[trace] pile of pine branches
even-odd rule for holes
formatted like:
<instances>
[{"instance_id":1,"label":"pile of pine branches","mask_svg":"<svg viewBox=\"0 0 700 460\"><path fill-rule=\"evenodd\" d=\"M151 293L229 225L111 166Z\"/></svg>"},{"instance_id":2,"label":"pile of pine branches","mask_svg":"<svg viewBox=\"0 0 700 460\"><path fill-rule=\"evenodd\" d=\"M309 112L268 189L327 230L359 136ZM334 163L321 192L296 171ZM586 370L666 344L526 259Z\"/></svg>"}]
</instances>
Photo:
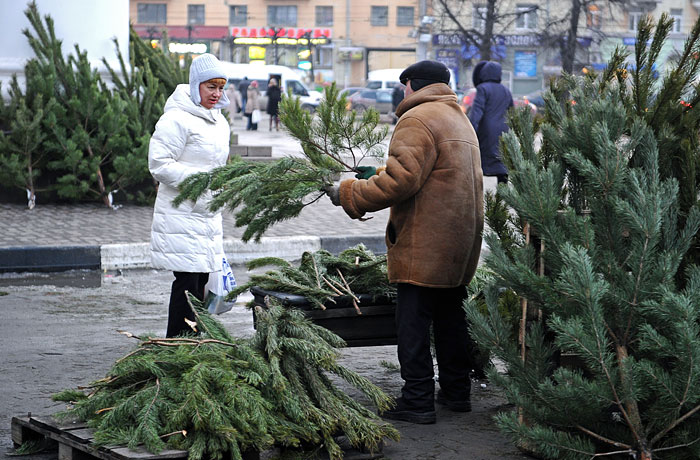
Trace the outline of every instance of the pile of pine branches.
<instances>
[{"instance_id":1,"label":"pile of pine branches","mask_svg":"<svg viewBox=\"0 0 700 460\"><path fill-rule=\"evenodd\" d=\"M287 157L271 162L253 162L236 158L231 162L210 172L203 172L189 176L180 186L180 193L173 203L177 206L186 200L195 200L210 190L215 195L209 206L213 212L225 207L235 212L237 227L246 227L242 238L244 242L254 238L257 242L267 229L275 223L298 216L303 208L317 201L324 195L322 188L333 183L335 177L344 172L356 171L362 160L367 157L382 158L383 154L382 142L389 131L386 126L379 128L379 114L374 110L368 110L359 115L354 111L347 111L345 98L334 84L325 89L324 98L313 115L302 109L298 98L284 97L280 104L280 116L284 129L300 142L304 157Z\"/></svg>"},{"instance_id":2,"label":"pile of pine branches","mask_svg":"<svg viewBox=\"0 0 700 460\"><path fill-rule=\"evenodd\" d=\"M295 267L286 260L272 257L266 257L253 260L246 264L249 270L272 265L278 268L262 274L253 274L247 283L237 287L229 296L235 297L255 286L266 290L301 295L317 308L324 309L327 303L334 303L337 296L349 296L358 312L360 300L357 294L367 294L375 297L394 298L396 294L396 287L388 282L386 259L386 255L375 255L361 243L340 253L337 257L324 250L303 253L299 267Z\"/></svg>"},{"instance_id":3,"label":"pile of pine branches","mask_svg":"<svg viewBox=\"0 0 700 460\"><path fill-rule=\"evenodd\" d=\"M130 449L142 444L153 453L168 447L188 450L190 460L228 458L241 459L244 451L262 451L275 446L285 449L299 449L322 446L333 460L343 458L343 452L335 438L342 435L356 448L378 452L383 438L397 440L400 434L391 425L380 420L372 411L355 401L333 384L327 374L334 374L363 392L380 413L391 406L391 399L366 379L338 364L338 349L345 344L338 336L304 318L300 311L273 304L257 309L257 330L253 339L238 339L233 337L192 298L196 314L195 335L175 338L139 338L139 347L116 362L106 377L91 384L88 394L72 389L55 395L53 399L72 402L73 406L67 413L86 421L95 430L94 441L97 445L127 445Z\"/></svg>"}]
</instances>

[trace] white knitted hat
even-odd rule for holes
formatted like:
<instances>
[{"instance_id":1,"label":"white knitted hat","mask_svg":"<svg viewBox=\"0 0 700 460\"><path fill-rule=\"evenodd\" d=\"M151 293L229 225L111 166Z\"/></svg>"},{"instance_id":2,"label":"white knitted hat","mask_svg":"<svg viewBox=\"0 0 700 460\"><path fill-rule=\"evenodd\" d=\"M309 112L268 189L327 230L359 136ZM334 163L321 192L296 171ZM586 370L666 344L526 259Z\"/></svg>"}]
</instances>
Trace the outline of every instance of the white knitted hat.
<instances>
[{"instance_id":1,"label":"white knitted hat","mask_svg":"<svg viewBox=\"0 0 700 460\"><path fill-rule=\"evenodd\" d=\"M201 101L199 90L200 83L216 78L228 79L226 72L218 59L212 54L207 53L199 56L194 59L191 64L189 78L190 92L190 96L195 105L200 105ZM223 92L221 97L214 108L218 108L227 107L230 102L225 92Z\"/></svg>"}]
</instances>

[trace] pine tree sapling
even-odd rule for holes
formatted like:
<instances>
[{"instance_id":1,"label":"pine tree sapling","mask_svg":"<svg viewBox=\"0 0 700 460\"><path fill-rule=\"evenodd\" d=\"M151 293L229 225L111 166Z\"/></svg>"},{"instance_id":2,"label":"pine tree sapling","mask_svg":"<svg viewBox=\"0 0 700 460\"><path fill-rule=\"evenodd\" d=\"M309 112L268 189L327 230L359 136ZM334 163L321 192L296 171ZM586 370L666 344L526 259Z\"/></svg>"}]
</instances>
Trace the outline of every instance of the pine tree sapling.
<instances>
[{"instance_id":1,"label":"pine tree sapling","mask_svg":"<svg viewBox=\"0 0 700 460\"><path fill-rule=\"evenodd\" d=\"M35 2L30 2L25 12L31 28L22 30L36 56L25 64L26 88L23 94L18 87L12 91L13 100L4 108L0 123L9 134L1 141L5 147L0 153L0 157L11 180L1 182L0 187L26 187L32 204L36 189L49 190L59 198L74 201L99 200L108 206L113 207L113 193L121 189L129 200L148 201L156 188L147 166L148 146L151 134L167 97L177 84L187 81L189 58L185 59L184 69L177 58L147 45L131 30L130 59L127 65L117 45L117 56L120 63L119 71L112 69L103 58L111 74L113 86L108 86L88 59L86 52L76 45L72 53L64 53L61 40L56 37L54 23L50 16L41 17Z\"/></svg>"},{"instance_id":2,"label":"pine tree sapling","mask_svg":"<svg viewBox=\"0 0 700 460\"><path fill-rule=\"evenodd\" d=\"M700 373L697 365L700 354L700 269L692 265L680 273L680 265L700 227L700 208L690 206L680 220L679 180L662 174L660 157L667 155L648 121L627 105L628 88L623 78L603 83L590 77L565 77L569 98L561 105L548 93L547 113L541 126L543 149L534 151L532 125L520 120L520 128L505 135L502 144L511 164L511 187L500 187L498 193L514 216L510 229L518 232L501 241L494 232L486 236L491 251L485 264L495 278L485 292L488 313L486 317L472 298L465 304L474 339L506 364L509 373L488 372L493 382L504 388L509 401L517 405L518 413L501 413L497 419L500 428L511 435L519 445L546 459L588 459L596 457L655 459L700 458ZM503 288L514 292L541 312L542 321L531 321L520 348L511 325L499 310L499 295ZM541 243L536 251L523 235L525 224ZM561 357L574 355L576 364L568 364Z\"/></svg>"},{"instance_id":3,"label":"pine tree sapling","mask_svg":"<svg viewBox=\"0 0 700 460\"><path fill-rule=\"evenodd\" d=\"M191 460L228 458L241 459L244 450L265 450L273 446L295 451L312 446L323 446L331 459L341 459L344 453L334 438L344 434L354 447L377 452L384 438L398 440L398 432L374 413L349 397L331 382L327 374L333 374L364 393L380 413L389 407L391 399L367 380L337 363L338 353L335 347L342 346L342 340L331 332L306 320L301 312L271 304L257 311L258 326L254 338L245 340L232 337L218 321L208 314L197 300L190 297L196 313L196 330L200 335L165 338L141 337L139 347L116 362L106 377L95 382L89 388L89 394L69 390L55 395L53 399L73 402L74 406L66 413L87 421L94 430L94 442L98 445L126 445L133 448L141 444L154 453L167 447L186 449Z\"/></svg>"},{"instance_id":4,"label":"pine tree sapling","mask_svg":"<svg viewBox=\"0 0 700 460\"><path fill-rule=\"evenodd\" d=\"M333 84L325 90L325 96L313 116L302 108L298 98L283 97L280 106L280 117L286 130L300 142L304 157L287 157L267 163L256 163L235 158L231 163L207 173L194 174L185 179L180 187L180 193L173 203L177 205L188 199L195 200L209 190L215 195L209 206L213 211L226 207L236 213L236 226L246 226L242 239L247 241L254 237L257 242L268 228L278 222L298 216L303 208L321 199L324 195L322 187L333 183L333 178L343 172L357 171L361 161L367 157L379 158L383 155L381 143L387 135L388 127L378 128L379 118L377 111L368 110L360 116L354 111L347 112L345 98Z\"/></svg>"},{"instance_id":5,"label":"pine tree sapling","mask_svg":"<svg viewBox=\"0 0 700 460\"><path fill-rule=\"evenodd\" d=\"M55 103L54 99L45 102L41 94L29 99L23 93L15 76L12 80L9 93L10 100L8 105L12 108L12 117L9 121L7 133L0 131L0 182L6 186L17 187L27 191L28 208L33 209L35 205L37 192L40 187L37 181L43 170L47 165L47 156L41 146L46 136L44 129L44 114L51 111Z\"/></svg>"}]
</instances>

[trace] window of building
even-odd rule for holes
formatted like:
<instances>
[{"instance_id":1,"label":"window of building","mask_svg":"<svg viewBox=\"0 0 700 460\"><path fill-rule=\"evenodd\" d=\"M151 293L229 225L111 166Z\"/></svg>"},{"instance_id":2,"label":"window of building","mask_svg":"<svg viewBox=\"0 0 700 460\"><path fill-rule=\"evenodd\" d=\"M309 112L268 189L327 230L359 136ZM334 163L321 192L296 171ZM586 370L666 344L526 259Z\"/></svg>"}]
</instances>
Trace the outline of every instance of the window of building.
<instances>
[{"instance_id":1,"label":"window of building","mask_svg":"<svg viewBox=\"0 0 700 460\"><path fill-rule=\"evenodd\" d=\"M683 9L670 9L670 16L674 21L671 32L676 33L681 33L682 29L682 25Z\"/></svg>"},{"instance_id":2,"label":"window of building","mask_svg":"<svg viewBox=\"0 0 700 460\"><path fill-rule=\"evenodd\" d=\"M520 29L529 30L536 29L537 25L537 7L534 5L525 5L519 4L516 9L517 14L516 19L516 29Z\"/></svg>"},{"instance_id":3,"label":"window of building","mask_svg":"<svg viewBox=\"0 0 700 460\"><path fill-rule=\"evenodd\" d=\"M589 5L586 12L586 24L588 28L599 30L601 27L602 21L601 10L599 6L595 5Z\"/></svg>"},{"instance_id":4,"label":"window of building","mask_svg":"<svg viewBox=\"0 0 700 460\"><path fill-rule=\"evenodd\" d=\"M291 26L295 27L297 24L297 5L291 6L268 6L267 11L267 24L270 26Z\"/></svg>"},{"instance_id":5,"label":"window of building","mask_svg":"<svg viewBox=\"0 0 700 460\"><path fill-rule=\"evenodd\" d=\"M229 8L229 25L234 26L247 26L247 5L231 5Z\"/></svg>"},{"instance_id":6,"label":"window of building","mask_svg":"<svg viewBox=\"0 0 700 460\"><path fill-rule=\"evenodd\" d=\"M472 27L476 30L482 32L485 30L486 19L487 15L487 7L484 5L473 5L472 22Z\"/></svg>"},{"instance_id":7,"label":"window of building","mask_svg":"<svg viewBox=\"0 0 700 460\"><path fill-rule=\"evenodd\" d=\"M333 64L333 48L329 47L322 47L317 48L315 55L315 61L316 67L331 68Z\"/></svg>"},{"instance_id":8,"label":"window of building","mask_svg":"<svg viewBox=\"0 0 700 460\"><path fill-rule=\"evenodd\" d=\"M414 26L414 7L402 7L398 6L397 9L397 26Z\"/></svg>"},{"instance_id":9,"label":"window of building","mask_svg":"<svg viewBox=\"0 0 700 460\"><path fill-rule=\"evenodd\" d=\"M138 23L142 23L165 24L167 15L167 5L164 3L137 3L137 19Z\"/></svg>"},{"instance_id":10,"label":"window of building","mask_svg":"<svg viewBox=\"0 0 700 460\"><path fill-rule=\"evenodd\" d=\"M388 26L388 6L371 6L371 12L370 21L372 26Z\"/></svg>"},{"instance_id":11,"label":"window of building","mask_svg":"<svg viewBox=\"0 0 700 460\"><path fill-rule=\"evenodd\" d=\"M641 11L632 11L628 13L629 17L628 27L630 31L637 31L638 26L643 14Z\"/></svg>"},{"instance_id":12,"label":"window of building","mask_svg":"<svg viewBox=\"0 0 700 460\"><path fill-rule=\"evenodd\" d=\"M315 6L315 26L333 26L333 6Z\"/></svg>"},{"instance_id":13,"label":"window of building","mask_svg":"<svg viewBox=\"0 0 700 460\"><path fill-rule=\"evenodd\" d=\"M205 5L199 5L190 4L188 7L188 24L204 25L205 21Z\"/></svg>"}]
</instances>

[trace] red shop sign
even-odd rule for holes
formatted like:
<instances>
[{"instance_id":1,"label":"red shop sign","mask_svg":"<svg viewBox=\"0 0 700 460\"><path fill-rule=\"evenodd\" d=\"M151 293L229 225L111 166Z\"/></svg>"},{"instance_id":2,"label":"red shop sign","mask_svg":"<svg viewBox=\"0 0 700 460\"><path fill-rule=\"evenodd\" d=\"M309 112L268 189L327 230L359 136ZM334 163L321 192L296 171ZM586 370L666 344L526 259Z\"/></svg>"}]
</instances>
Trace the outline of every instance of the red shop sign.
<instances>
[{"instance_id":1,"label":"red shop sign","mask_svg":"<svg viewBox=\"0 0 700 460\"><path fill-rule=\"evenodd\" d=\"M275 38L279 37L296 38L296 39L303 38L306 34L310 34L310 38L325 38L330 39L332 35L332 29L326 28L280 28L276 29L268 27L261 27L257 28L249 27L233 27L231 30L231 35L235 37L248 37L252 38L265 37Z\"/></svg>"}]
</instances>

